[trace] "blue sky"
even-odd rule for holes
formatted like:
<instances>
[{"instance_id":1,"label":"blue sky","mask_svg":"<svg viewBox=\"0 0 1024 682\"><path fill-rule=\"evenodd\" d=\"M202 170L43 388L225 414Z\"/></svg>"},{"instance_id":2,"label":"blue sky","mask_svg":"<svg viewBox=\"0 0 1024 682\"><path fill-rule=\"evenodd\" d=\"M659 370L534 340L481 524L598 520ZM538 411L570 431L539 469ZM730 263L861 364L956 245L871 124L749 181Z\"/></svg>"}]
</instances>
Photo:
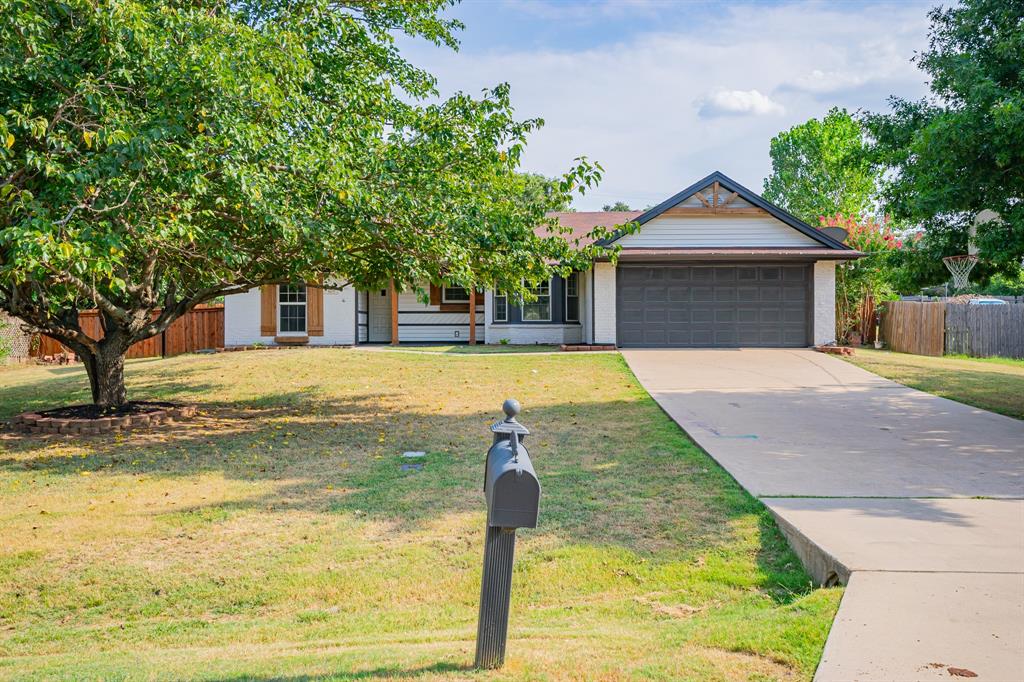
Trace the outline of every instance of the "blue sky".
<instances>
[{"instance_id":1,"label":"blue sky","mask_svg":"<svg viewBox=\"0 0 1024 682\"><path fill-rule=\"evenodd\" d=\"M468 0L450 11L466 25L458 52L403 40L403 50L413 62L437 75L443 95L459 90L474 93L503 81L509 81L519 116L545 118L546 126L531 138L523 168L556 176L583 154L605 166L605 178L598 189L575 202L579 210L593 210L620 198L637 209L658 202L711 171L719 169L757 192L770 169L769 140L779 131L824 113L832 106L873 110L884 109L888 95L917 99L927 92L924 76L909 60L926 45L930 2L880 0L876 2L692 2L660 0Z\"/></svg>"}]
</instances>

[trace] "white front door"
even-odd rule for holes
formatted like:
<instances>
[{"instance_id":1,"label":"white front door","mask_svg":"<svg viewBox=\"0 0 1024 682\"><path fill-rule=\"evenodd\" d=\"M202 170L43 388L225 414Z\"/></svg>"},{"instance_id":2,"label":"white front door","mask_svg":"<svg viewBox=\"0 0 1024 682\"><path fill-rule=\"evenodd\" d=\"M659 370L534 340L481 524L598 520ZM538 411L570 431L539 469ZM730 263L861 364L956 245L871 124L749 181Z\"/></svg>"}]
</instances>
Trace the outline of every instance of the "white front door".
<instances>
[{"instance_id":1,"label":"white front door","mask_svg":"<svg viewBox=\"0 0 1024 682\"><path fill-rule=\"evenodd\" d=\"M390 298L387 288L382 288L368 291L368 341L372 343L386 343L391 341L391 317Z\"/></svg>"}]
</instances>

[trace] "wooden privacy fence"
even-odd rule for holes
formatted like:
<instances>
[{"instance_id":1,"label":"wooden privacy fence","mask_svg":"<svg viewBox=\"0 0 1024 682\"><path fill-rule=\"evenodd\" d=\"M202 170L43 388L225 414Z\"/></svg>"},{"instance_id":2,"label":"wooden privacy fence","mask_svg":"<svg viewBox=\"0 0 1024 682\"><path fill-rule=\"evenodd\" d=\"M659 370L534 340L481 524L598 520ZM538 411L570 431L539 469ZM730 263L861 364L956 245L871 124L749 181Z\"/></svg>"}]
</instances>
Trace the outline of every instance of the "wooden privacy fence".
<instances>
[{"instance_id":1,"label":"wooden privacy fence","mask_svg":"<svg viewBox=\"0 0 1024 682\"><path fill-rule=\"evenodd\" d=\"M886 309L881 319L881 331L883 339L891 350L921 355L942 356L944 351L944 332L945 302L926 302L894 301L885 304Z\"/></svg>"},{"instance_id":2,"label":"wooden privacy fence","mask_svg":"<svg viewBox=\"0 0 1024 682\"><path fill-rule=\"evenodd\" d=\"M996 356L1012 358L1024 358L1024 304L994 305L977 305L949 304L946 309L945 332L945 352L953 354L962 354L979 357Z\"/></svg>"},{"instance_id":3,"label":"wooden privacy fence","mask_svg":"<svg viewBox=\"0 0 1024 682\"><path fill-rule=\"evenodd\" d=\"M944 354L962 354L978 357L997 356L1024 359L1024 304L992 305L971 305L962 303L895 301L887 303L881 319L882 338L891 350L921 355L940 356Z\"/></svg>"},{"instance_id":4,"label":"wooden privacy fence","mask_svg":"<svg viewBox=\"0 0 1024 682\"><path fill-rule=\"evenodd\" d=\"M198 306L173 322L165 332L136 343L129 348L126 357L131 358L154 357L167 357L204 349L224 347L224 305L210 305ZM79 312L79 323L83 331L92 338L98 339L103 337L99 314L95 309ZM45 335L40 335L40 342L34 355L42 357L71 351L54 339Z\"/></svg>"}]
</instances>

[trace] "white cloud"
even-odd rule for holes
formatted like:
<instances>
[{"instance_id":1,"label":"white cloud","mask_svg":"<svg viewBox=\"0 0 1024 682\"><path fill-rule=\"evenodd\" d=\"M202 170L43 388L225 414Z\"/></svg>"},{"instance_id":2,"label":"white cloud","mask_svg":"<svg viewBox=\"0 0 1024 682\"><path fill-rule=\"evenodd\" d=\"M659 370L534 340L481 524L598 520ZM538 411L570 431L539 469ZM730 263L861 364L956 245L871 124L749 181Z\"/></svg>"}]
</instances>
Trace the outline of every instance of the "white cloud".
<instances>
[{"instance_id":1,"label":"white cloud","mask_svg":"<svg viewBox=\"0 0 1024 682\"><path fill-rule=\"evenodd\" d=\"M784 107L767 96L755 89L749 90L731 90L717 89L698 101L698 113L703 117L708 118L726 115L770 115L781 114L785 112Z\"/></svg>"},{"instance_id":2,"label":"white cloud","mask_svg":"<svg viewBox=\"0 0 1024 682\"><path fill-rule=\"evenodd\" d=\"M720 170L756 191L770 170L769 140L781 130L826 113L831 106L882 111L890 94L916 99L925 92L924 75L908 60L926 44L927 6L917 4L827 5L810 0L781 5L732 4L708 13L699 22L687 11L666 12L649 32L617 33L610 43L590 44L575 37L576 50L553 40L535 48L532 35L459 53L416 47L408 53L414 62L435 74L444 93L460 90L474 93L500 82L509 81L519 117L544 117L546 126L530 138L524 169L554 175L562 173L576 156L586 155L605 167L603 184L576 205L584 210L620 199L640 208L660 201L713 170ZM487 45L486 35L475 34L474 45ZM711 116L706 106L735 114Z\"/></svg>"}]
</instances>

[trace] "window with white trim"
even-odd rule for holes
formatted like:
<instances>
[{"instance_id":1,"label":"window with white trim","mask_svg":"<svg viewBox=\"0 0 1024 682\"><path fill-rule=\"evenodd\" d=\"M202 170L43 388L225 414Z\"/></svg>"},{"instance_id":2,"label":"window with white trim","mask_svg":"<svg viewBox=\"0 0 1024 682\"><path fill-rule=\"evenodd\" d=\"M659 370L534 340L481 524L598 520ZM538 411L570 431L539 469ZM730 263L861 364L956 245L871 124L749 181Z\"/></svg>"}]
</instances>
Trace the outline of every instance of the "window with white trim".
<instances>
[{"instance_id":1,"label":"window with white trim","mask_svg":"<svg viewBox=\"0 0 1024 682\"><path fill-rule=\"evenodd\" d=\"M573 272L564 280L565 296L565 322L579 322L579 304L580 306L578 272Z\"/></svg>"},{"instance_id":2,"label":"window with white trim","mask_svg":"<svg viewBox=\"0 0 1024 682\"><path fill-rule=\"evenodd\" d=\"M508 296L504 293L499 293L495 292L492 299L493 305L493 322L508 322Z\"/></svg>"},{"instance_id":3,"label":"window with white trim","mask_svg":"<svg viewBox=\"0 0 1024 682\"><path fill-rule=\"evenodd\" d=\"M279 298L279 329L281 334L304 334L307 330L307 298L305 285L286 284L278 286Z\"/></svg>"},{"instance_id":4,"label":"window with white trim","mask_svg":"<svg viewBox=\"0 0 1024 682\"><path fill-rule=\"evenodd\" d=\"M450 287L446 286L442 288L442 303L468 303L470 299L469 290L463 287Z\"/></svg>"},{"instance_id":5,"label":"window with white trim","mask_svg":"<svg viewBox=\"0 0 1024 682\"><path fill-rule=\"evenodd\" d=\"M549 278L549 281L541 282L531 287L527 285L527 289L533 294L535 298L532 302L524 302L522 306L522 317L523 321L551 321L551 282Z\"/></svg>"}]
</instances>

